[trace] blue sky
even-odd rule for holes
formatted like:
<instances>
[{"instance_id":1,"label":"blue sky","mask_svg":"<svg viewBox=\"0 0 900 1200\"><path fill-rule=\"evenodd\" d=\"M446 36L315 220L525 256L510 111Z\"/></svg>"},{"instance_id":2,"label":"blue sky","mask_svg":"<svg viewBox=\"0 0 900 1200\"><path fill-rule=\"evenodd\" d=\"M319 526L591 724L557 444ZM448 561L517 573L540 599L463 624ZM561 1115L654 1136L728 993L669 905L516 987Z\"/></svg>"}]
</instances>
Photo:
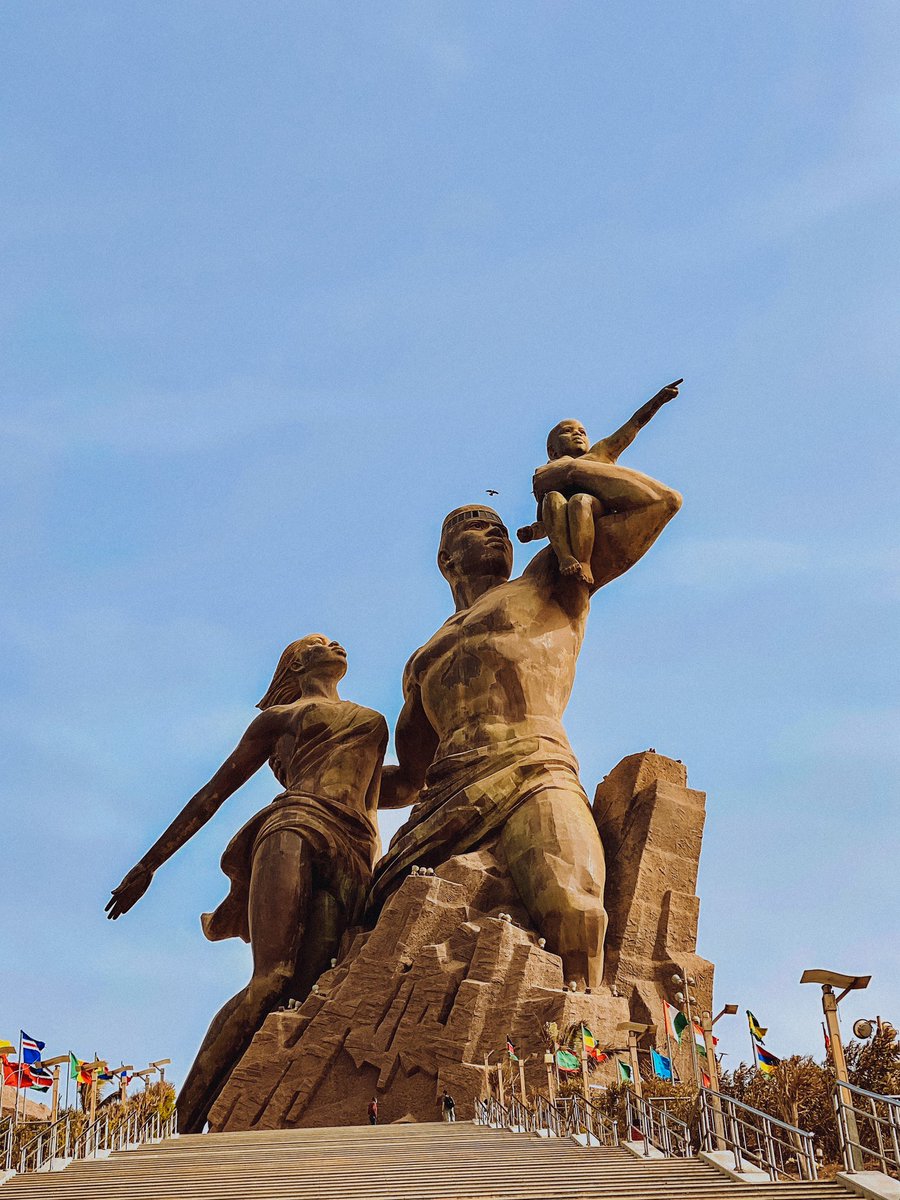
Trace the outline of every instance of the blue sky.
<instances>
[{"instance_id":1,"label":"blue sky","mask_svg":"<svg viewBox=\"0 0 900 1200\"><path fill-rule=\"evenodd\" d=\"M214 1011L247 980L247 948L203 940L197 917L225 894L217 860L231 833L275 792L263 771L167 866L136 910L110 925L102 908L114 885L239 738L286 642L322 629L349 647L344 694L396 716L403 662L449 613L449 594L433 563L442 514L493 489L511 528L531 518L530 481L550 425L572 415L601 437L669 379L685 376L684 392L641 436L626 460L684 492L684 509L645 561L597 596L567 722L588 791L623 755L651 746L688 763L691 785L708 791L700 951L717 963L718 999L750 1007L769 1028L774 1052L821 1051L818 996L797 979L810 965L874 974L869 993L846 1001L846 1015L900 1017L896 887L898 774L898 408L900 117L897 6L887 3L345 3L12 3L0 11L3 69L0 503L3 507L1 789L4 814L2 1037L24 1028L54 1049L137 1063L169 1055L180 1080ZM727 1066L748 1054L745 1026L721 1022Z\"/></svg>"}]
</instances>

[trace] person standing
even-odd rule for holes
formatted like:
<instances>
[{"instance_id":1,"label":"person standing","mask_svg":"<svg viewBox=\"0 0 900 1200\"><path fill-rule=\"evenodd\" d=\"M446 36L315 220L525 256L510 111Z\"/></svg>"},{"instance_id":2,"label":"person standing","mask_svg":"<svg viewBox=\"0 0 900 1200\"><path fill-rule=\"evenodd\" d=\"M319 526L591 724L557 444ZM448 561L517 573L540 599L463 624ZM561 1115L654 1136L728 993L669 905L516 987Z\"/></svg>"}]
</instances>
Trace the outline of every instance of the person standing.
<instances>
[{"instance_id":1,"label":"person standing","mask_svg":"<svg viewBox=\"0 0 900 1200\"><path fill-rule=\"evenodd\" d=\"M373 1097L368 1106L367 1111L369 1122L369 1124L373 1126L377 1125L378 1104L377 1097Z\"/></svg>"},{"instance_id":2,"label":"person standing","mask_svg":"<svg viewBox=\"0 0 900 1200\"><path fill-rule=\"evenodd\" d=\"M444 1089L441 1102L444 1122L450 1123L455 1122L455 1103L451 1095Z\"/></svg>"}]
</instances>

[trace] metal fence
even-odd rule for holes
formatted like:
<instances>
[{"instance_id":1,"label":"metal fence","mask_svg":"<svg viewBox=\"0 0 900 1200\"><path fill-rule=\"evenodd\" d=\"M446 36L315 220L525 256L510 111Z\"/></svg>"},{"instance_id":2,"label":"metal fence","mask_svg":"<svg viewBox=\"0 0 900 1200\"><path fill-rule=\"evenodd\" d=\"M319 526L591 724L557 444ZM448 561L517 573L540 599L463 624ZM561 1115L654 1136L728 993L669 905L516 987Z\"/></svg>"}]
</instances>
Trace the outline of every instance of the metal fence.
<instances>
[{"instance_id":1,"label":"metal fence","mask_svg":"<svg viewBox=\"0 0 900 1200\"><path fill-rule=\"evenodd\" d=\"M551 1100L539 1092L532 1099L532 1104L527 1104L513 1096L506 1106L493 1097L480 1101L476 1108L476 1122L494 1127L558 1137L584 1136L588 1145L616 1147L619 1143L617 1123L584 1098L576 1095Z\"/></svg>"},{"instance_id":2,"label":"metal fence","mask_svg":"<svg viewBox=\"0 0 900 1200\"><path fill-rule=\"evenodd\" d=\"M689 1157L694 1153L689 1125L669 1112L667 1103L659 1100L644 1099L629 1089L626 1093L626 1116L630 1141L644 1142L644 1156L651 1156L651 1148L666 1157Z\"/></svg>"},{"instance_id":3,"label":"metal fence","mask_svg":"<svg viewBox=\"0 0 900 1200\"><path fill-rule=\"evenodd\" d=\"M702 1087L700 1091L700 1118L701 1146L705 1151L726 1150L733 1154L734 1170L740 1172L753 1168L765 1172L772 1182L801 1179L816 1180L817 1176L813 1134L787 1123L724 1094Z\"/></svg>"},{"instance_id":4,"label":"metal fence","mask_svg":"<svg viewBox=\"0 0 900 1200\"><path fill-rule=\"evenodd\" d=\"M45 1171L53 1168L54 1160L59 1160L63 1165L70 1161L95 1157L102 1153L126 1149L172 1136L175 1131L175 1113L164 1119L156 1112L144 1117L137 1113L130 1113L124 1119L116 1112L103 1114L80 1132L76 1132L77 1120L69 1113L37 1133L20 1150L16 1166L19 1173Z\"/></svg>"},{"instance_id":5,"label":"metal fence","mask_svg":"<svg viewBox=\"0 0 900 1200\"><path fill-rule=\"evenodd\" d=\"M839 1083L835 1089L834 1102L845 1169L850 1172L860 1169L866 1162L876 1162L885 1173L900 1178L900 1098L877 1094L848 1083Z\"/></svg>"}]
</instances>

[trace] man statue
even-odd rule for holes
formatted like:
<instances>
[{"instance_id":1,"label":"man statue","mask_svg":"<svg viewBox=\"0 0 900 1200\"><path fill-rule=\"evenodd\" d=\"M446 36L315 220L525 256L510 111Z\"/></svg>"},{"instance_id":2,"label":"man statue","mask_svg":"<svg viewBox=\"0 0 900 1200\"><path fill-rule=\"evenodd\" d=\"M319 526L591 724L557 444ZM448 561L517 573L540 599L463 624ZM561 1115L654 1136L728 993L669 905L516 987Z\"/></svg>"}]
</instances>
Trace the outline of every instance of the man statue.
<instances>
[{"instance_id":1,"label":"man statue","mask_svg":"<svg viewBox=\"0 0 900 1200\"><path fill-rule=\"evenodd\" d=\"M511 580L512 546L504 524L495 510L475 504L452 511L443 523L437 564L451 588L457 610L410 660L404 672L404 705L397 724L395 744L399 766L384 768L380 808L415 805L375 872L371 901L376 910L415 864L433 867L492 838L546 947L562 957L565 980L593 988L601 984L606 916L603 905L605 870L603 849L561 720L572 688L592 593L629 569L643 556L681 505L681 495L645 475L614 462L583 462L578 456L563 456L545 466L544 487L568 495L582 490L597 499L589 582L578 574L562 574L553 548L542 549L519 578Z\"/></svg>"}]
</instances>

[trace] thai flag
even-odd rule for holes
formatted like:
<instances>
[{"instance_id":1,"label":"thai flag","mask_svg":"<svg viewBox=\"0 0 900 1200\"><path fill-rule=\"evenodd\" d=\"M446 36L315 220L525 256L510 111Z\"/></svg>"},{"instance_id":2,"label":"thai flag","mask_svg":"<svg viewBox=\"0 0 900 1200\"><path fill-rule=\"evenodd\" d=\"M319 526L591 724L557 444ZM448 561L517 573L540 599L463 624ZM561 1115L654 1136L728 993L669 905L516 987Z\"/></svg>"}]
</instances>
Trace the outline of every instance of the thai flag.
<instances>
[{"instance_id":1,"label":"thai flag","mask_svg":"<svg viewBox=\"0 0 900 1200\"><path fill-rule=\"evenodd\" d=\"M30 1037L22 1030L20 1030L21 1044L21 1061L26 1065L41 1062L41 1053L45 1046L45 1042Z\"/></svg>"}]
</instances>

